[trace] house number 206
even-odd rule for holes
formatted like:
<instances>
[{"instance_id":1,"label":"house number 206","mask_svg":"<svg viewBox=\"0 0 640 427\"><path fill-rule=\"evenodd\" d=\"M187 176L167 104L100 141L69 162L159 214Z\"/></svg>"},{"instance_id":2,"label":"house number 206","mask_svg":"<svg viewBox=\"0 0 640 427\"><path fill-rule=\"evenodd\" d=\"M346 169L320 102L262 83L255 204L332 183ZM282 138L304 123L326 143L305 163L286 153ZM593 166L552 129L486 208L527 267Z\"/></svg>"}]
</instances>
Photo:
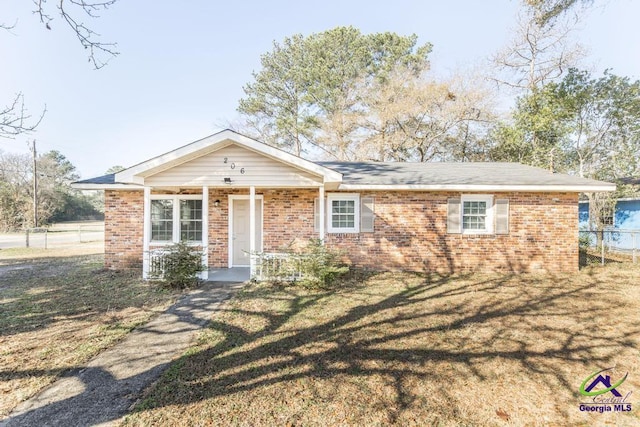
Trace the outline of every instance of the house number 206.
<instances>
[{"instance_id":1,"label":"house number 206","mask_svg":"<svg viewBox=\"0 0 640 427\"><path fill-rule=\"evenodd\" d=\"M236 165L233 161L231 164L230 162L230 167L232 170L236 168ZM226 164L228 164L228 158L226 157L223 158L223 163ZM243 167L244 168L240 168L240 173L243 174L245 173L245 168Z\"/></svg>"}]
</instances>

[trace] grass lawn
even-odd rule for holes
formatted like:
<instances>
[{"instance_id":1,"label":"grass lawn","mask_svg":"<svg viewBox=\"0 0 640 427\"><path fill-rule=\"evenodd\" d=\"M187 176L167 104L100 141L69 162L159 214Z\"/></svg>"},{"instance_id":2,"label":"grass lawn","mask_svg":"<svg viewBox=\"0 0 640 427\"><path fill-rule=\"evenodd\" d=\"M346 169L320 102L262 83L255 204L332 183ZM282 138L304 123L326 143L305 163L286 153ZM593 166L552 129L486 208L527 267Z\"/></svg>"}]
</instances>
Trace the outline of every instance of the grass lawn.
<instances>
[{"instance_id":1,"label":"grass lawn","mask_svg":"<svg viewBox=\"0 0 640 427\"><path fill-rule=\"evenodd\" d=\"M0 250L0 418L7 415L16 404L36 393L65 371L80 367L91 358L120 339L134 327L146 322L152 315L166 308L178 295L142 281L138 273L117 273L103 270L103 254L77 255L94 252L91 245L79 245L65 250L21 249Z\"/></svg>"},{"instance_id":2,"label":"grass lawn","mask_svg":"<svg viewBox=\"0 0 640 427\"><path fill-rule=\"evenodd\" d=\"M196 344L151 387L124 425L245 425L250 426L299 425L640 425L640 272L640 266L614 265L585 269L573 275L462 276L445 278L385 273L331 290L317 291L263 284L250 284L218 314ZM578 394L582 381L598 369L616 367L610 374L615 382L628 372L628 378L618 389L623 395L631 391L632 413L583 413L578 404L592 399Z\"/></svg>"}]
</instances>

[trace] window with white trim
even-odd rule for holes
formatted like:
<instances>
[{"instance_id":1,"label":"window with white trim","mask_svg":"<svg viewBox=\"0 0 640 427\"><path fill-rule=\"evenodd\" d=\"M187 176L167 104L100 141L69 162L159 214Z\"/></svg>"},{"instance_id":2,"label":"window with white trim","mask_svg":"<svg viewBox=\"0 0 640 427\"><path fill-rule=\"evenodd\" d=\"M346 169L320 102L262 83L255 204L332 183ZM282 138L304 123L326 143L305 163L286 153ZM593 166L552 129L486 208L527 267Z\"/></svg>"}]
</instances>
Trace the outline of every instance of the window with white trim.
<instances>
[{"instance_id":1,"label":"window with white trim","mask_svg":"<svg viewBox=\"0 0 640 427\"><path fill-rule=\"evenodd\" d=\"M151 241L165 243L176 242L201 242L203 231L203 217L202 200L201 196L152 196L150 213L151 231Z\"/></svg>"},{"instance_id":2,"label":"window with white trim","mask_svg":"<svg viewBox=\"0 0 640 427\"><path fill-rule=\"evenodd\" d=\"M485 234L493 232L493 196L489 195L463 195L461 199L461 218L462 232L468 234Z\"/></svg>"},{"instance_id":3,"label":"window with white trim","mask_svg":"<svg viewBox=\"0 0 640 427\"><path fill-rule=\"evenodd\" d=\"M327 214L328 224L327 231L330 233L358 233L360 224L360 203L359 194L345 193L328 194L327 198L328 210Z\"/></svg>"}]
</instances>

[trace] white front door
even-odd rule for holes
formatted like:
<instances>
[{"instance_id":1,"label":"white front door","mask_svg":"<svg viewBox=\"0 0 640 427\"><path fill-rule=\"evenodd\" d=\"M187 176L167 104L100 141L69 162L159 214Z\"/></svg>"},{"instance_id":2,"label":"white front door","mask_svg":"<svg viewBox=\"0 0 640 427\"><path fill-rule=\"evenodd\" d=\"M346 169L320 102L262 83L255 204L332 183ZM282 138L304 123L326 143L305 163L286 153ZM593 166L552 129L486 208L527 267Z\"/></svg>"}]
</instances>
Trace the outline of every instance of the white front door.
<instances>
[{"instance_id":1,"label":"white front door","mask_svg":"<svg viewBox=\"0 0 640 427\"><path fill-rule=\"evenodd\" d=\"M250 200L244 199L232 199L232 223L230 240L231 262L232 266L249 266L250 262L249 256L250 252L250 223L249 208ZM256 250L261 252L262 244L262 200L256 198L255 208L256 240Z\"/></svg>"}]
</instances>

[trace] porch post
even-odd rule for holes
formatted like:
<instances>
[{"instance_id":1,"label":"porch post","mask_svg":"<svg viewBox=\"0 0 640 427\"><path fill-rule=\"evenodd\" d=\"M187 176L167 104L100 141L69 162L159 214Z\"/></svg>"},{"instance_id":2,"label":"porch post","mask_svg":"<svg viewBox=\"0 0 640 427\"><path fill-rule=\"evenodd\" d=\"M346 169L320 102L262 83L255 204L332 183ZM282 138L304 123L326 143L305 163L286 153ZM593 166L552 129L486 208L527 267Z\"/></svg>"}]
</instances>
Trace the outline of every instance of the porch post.
<instances>
[{"instance_id":1,"label":"porch post","mask_svg":"<svg viewBox=\"0 0 640 427\"><path fill-rule=\"evenodd\" d=\"M205 266L205 270L200 273L200 277L203 281L208 279L208 241L209 243L208 235L209 223L208 219L209 203L209 190L208 186L203 186L202 193L202 249L203 253L202 258L203 265Z\"/></svg>"},{"instance_id":2,"label":"porch post","mask_svg":"<svg viewBox=\"0 0 640 427\"><path fill-rule=\"evenodd\" d=\"M324 196L325 198L324 185L319 188L319 228L318 226L319 234L319 238L324 244L325 234L325 207Z\"/></svg>"},{"instance_id":3,"label":"porch post","mask_svg":"<svg viewBox=\"0 0 640 427\"><path fill-rule=\"evenodd\" d=\"M149 278L150 258L149 248L150 244L151 230L151 188L145 185L144 190L143 213L143 271L142 273L145 280Z\"/></svg>"},{"instance_id":4,"label":"porch post","mask_svg":"<svg viewBox=\"0 0 640 427\"><path fill-rule=\"evenodd\" d=\"M255 263L256 241L256 228L255 205L256 207L255 198L255 187L251 185L250 190L249 208L250 212L249 214L250 224L250 257L249 255L250 262L250 277L253 278L255 273Z\"/></svg>"}]
</instances>

